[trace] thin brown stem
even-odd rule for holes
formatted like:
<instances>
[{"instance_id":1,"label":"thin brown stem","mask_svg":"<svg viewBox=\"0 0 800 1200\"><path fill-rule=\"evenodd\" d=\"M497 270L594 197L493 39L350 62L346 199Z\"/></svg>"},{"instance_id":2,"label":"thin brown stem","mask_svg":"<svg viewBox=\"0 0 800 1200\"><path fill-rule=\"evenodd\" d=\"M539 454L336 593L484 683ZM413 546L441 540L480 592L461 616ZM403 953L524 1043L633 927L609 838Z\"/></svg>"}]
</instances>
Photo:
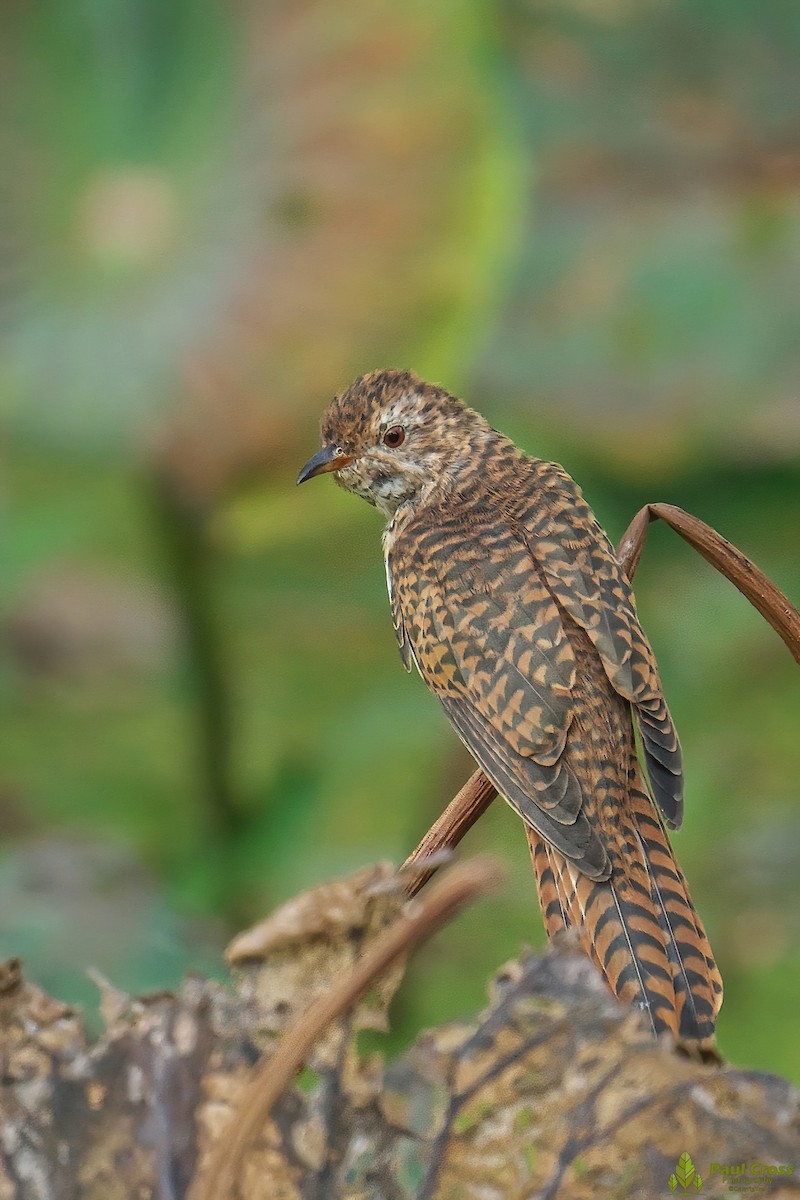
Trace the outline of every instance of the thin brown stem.
<instances>
[{"instance_id":1,"label":"thin brown stem","mask_svg":"<svg viewBox=\"0 0 800 1200\"><path fill-rule=\"evenodd\" d=\"M459 843L467 832L486 810L499 793L481 770L477 770L470 777L403 864L402 873L405 879L406 895L413 896L424 886L445 859L446 853Z\"/></svg>"},{"instance_id":2,"label":"thin brown stem","mask_svg":"<svg viewBox=\"0 0 800 1200\"><path fill-rule=\"evenodd\" d=\"M293 1021L286 1029L274 1053L261 1061L246 1089L230 1127L217 1142L207 1168L191 1187L190 1200L228 1200L232 1193L238 1167L252 1138L263 1125L273 1106L307 1059L314 1045L326 1028L349 1010L396 959L410 952L450 920L463 908L503 881L498 863L488 858L478 858L454 868L422 899L409 906L403 916L391 924L366 951L349 974Z\"/></svg>"},{"instance_id":3,"label":"thin brown stem","mask_svg":"<svg viewBox=\"0 0 800 1200\"><path fill-rule=\"evenodd\" d=\"M616 550L616 556L629 581L633 581L646 541L649 523L653 518L650 505L646 505L637 512L618 544Z\"/></svg>"},{"instance_id":4,"label":"thin brown stem","mask_svg":"<svg viewBox=\"0 0 800 1200\"><path fill-rule=\"evenodd\" d=\"M694 516L675 506L663 503L656 503L648 506L652 515L664 521L682 537L716 569L727 577L775 630L784 642L796 661L800 662L800 613L781 592L750 559L712 528Z\"/></svg>"}]
</instances>

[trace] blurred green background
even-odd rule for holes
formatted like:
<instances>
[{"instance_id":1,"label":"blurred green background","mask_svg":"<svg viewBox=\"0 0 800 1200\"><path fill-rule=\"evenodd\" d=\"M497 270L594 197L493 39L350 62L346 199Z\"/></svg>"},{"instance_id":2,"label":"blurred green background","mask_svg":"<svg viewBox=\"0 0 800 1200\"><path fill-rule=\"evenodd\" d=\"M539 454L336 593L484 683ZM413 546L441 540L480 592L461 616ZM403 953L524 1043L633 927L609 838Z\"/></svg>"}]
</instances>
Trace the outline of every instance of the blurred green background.
<instances>
[{"instance_id":1,"label":"blurred green background","mask_svg":"<svg viewBox=\"0 0 800 1200\"><path fill-rule=\"evenodd\" d=\"M0 385L7 456L3 488L0 809L0 955L22 954L32 977L65 998L90 1004L89 965L129 990L173 985L187 968L218 972L225 939L295 891L379 857L403 858L472 769L434 700L400 668L385 597L377 515L326 481L295 492L296 470L317 445L317 419L331 395L363 369L407 365L461 393L533 453L565 462L615 540L643 502L668 499L703 517L749 554L796 603L800 589L800 31L795 0L756 6L744 0L446 0L226 3L208 0L32 0L4 5L0 35ZM719 1038L732 1060L800 1078L797 996L800 992L800 676L784 646L742 598L668 529L654 526L635 586L685 748L688 816L674 840L727 982ZM469 835L464 851L491 848L509 862L506 891L461 919L416 959L396 1009L397 1037L480 1006L488 974L526 942L543 942L524 839L512 814L499 802Z\"/></svg>"}]
</instances>

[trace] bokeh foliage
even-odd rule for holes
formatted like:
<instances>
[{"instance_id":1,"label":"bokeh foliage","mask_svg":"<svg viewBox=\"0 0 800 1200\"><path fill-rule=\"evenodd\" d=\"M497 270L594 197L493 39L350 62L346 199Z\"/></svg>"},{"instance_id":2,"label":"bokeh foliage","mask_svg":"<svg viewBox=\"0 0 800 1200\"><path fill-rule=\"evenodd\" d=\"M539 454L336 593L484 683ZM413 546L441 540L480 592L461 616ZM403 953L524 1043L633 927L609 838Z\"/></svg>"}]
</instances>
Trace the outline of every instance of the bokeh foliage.
<instances>
[{"instance_id":1,"label":"bokeh foliage","mask_svg":"<svg viewBox=\"0 0 800 1200\"><path fill-rule=\"evenodd\" d=\"M324 482L294 493L295 470L316 445L317 416L331 394L362 368L405 363L460 390L531 451L566 462L614 538L644 501L666 498L698 514L741 546L795 601L800 593L800 354L797 350L800 168L796 59L800 37L790 0L765 7L743 3L491 2L229 5L123 0L104 5L44 1L7 6L2 47L4 177L0 189L1 392L10 438L2 560L0 951L26 956L29 973L68 997L86 998L83 969L93 963L133 990L172 982L187 965L208 969L226 932L302 887L380 856L402 858L471 768L426 689L401 671L388 620L376 514ZM720 1029L723 1050L739 1062L800 1077L795 998L800 988L799 680L788 653L744 601L666 529L655 529L637 578L637 594L684 744L688 781L687 823L674 841L721 962L727 990ZM524 843L509 811L497 803L467 841L507 855L512 884L423 954L398 1002L401 1032L476 1006L486 977L525 940L542 941Z\"/></svg>"}]
</instances>

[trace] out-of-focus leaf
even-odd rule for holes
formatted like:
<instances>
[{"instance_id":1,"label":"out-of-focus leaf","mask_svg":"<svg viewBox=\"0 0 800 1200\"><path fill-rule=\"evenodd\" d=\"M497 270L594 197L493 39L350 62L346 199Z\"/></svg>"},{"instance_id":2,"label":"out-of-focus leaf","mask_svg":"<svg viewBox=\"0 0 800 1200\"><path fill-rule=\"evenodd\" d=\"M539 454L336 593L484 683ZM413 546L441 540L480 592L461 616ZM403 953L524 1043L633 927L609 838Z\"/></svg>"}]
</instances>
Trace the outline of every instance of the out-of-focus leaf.
<instances>
[{"instance_id":1,"label":"out-of-focus leaf","mask_svg":"<svg viewBox=\"0 0 800 1200\"><path fill-rule=\"evenodd\" d=\"M483 0L451 0L438 6L345 0L342 4L178 3L132 0L96 7L39 0L31 6L8 5L0 37L5 78L0 137L5 163L0 218L6 257L0 277L4 393L17 428L40 438L110 448L152 434L155 419L162 461L190 494L212 495L245 469L275 462L282 448L298 446L300 414L314 421L327 396L360 369L413 358L424 371L453 374L474 341L475 320L491 305L515 239L522 178L511 122L491 63L492 13Z\"/></svg>"},{"instance_id":2,"label":"out-of-focus leaf","mask_svg":"<svg viewBox=\"0 0 800 1200\"><path fill-rule=\"evenodd\" d=\"M534 414L539 430L560 447L584 446L637 479L665 478L694 464L745 460L794 462L800 448L797 337L800 307L795 281L800 267L800 139L798 129L800 28L792 0L762 6L716 3L699 7L690 0L658 5L560 3L556 0L508 0L503 6L530 151L537 164L537 195L512 297L479 371L487 398L501 397L509 412Z\"/></svg>"},{"instance_id":3,"label":"out-of-focus leaf","mask_svg":"<svg viewBox=\"0 0 800 1200\"><path fill-rule=\"evenodd\" d=\"M175 616L165 598L149 580L74 566L53 570L29 582L6 617L3 630L11 658L31 679L59 678L75 682L90 679L123 679L156 673L174 648L177 634Z\"/></svg>"}]
</instances>

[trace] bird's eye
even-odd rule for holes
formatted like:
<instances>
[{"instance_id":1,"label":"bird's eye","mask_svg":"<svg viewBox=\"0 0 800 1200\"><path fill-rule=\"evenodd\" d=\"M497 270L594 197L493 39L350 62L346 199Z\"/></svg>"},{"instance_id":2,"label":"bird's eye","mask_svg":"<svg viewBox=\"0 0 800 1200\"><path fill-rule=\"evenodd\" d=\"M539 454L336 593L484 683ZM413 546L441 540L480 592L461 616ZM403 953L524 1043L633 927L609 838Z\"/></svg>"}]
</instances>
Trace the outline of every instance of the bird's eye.
<instances>
[{"instance_id":1,"label":"bird's eye","mask_svg":"<svg viewBox=\"0 0 800 1200\"><path fill-rule=\"evenodd\" d=\"M402 426L396 425L387 429L383 435L383 443L391 448L396 448L403 444L405 437L405 431Z\"/></svg>"}]
</instances>

